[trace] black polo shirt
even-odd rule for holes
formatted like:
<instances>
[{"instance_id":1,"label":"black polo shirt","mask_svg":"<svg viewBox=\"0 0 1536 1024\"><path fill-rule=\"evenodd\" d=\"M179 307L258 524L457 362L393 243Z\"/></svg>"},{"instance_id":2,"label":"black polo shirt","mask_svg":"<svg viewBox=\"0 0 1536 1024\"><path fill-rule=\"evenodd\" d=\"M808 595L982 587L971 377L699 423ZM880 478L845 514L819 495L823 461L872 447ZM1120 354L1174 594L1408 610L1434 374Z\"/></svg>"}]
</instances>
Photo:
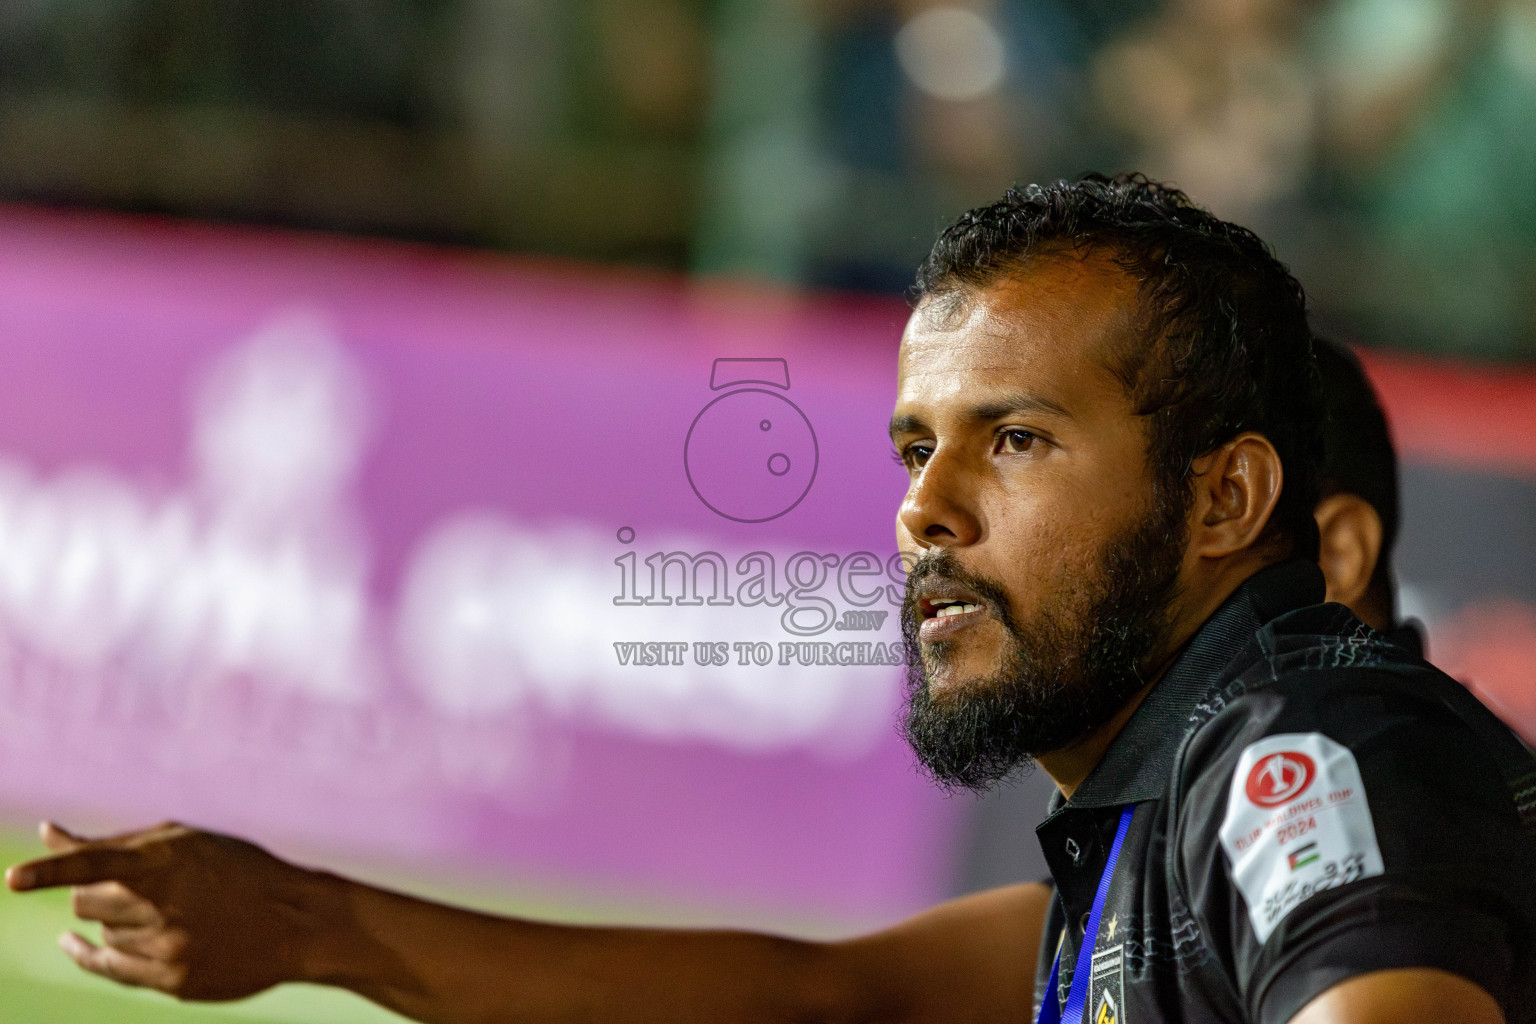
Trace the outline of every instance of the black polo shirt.
<instances>
[{"instance_id":1,"label":"black polo shirt","mask_svg":"<svg viewBox=\"0 0 1536 1024\"><path fill-rule=\"evenodd\" d=\"M1094 1024L1224 1021L1282 1023L1331 986L1357 974L1402 967L1438 968L1471 979L1498 1000L1511 1024L1536 1023L1536 765L1519 741L1456 682L1358 621L1341 604L1320 605L1324 583L1315 565L1294 561L1265 570L1244 584L1197 633L1068 802L1057 796L1038 832L1057 890L1042 946L1036 989L1038 1004L1059 942L1063 1006L1087 919L1123 807L1136 806L1101 918L1085 1015Z\"/></svg>"}]
</instances>

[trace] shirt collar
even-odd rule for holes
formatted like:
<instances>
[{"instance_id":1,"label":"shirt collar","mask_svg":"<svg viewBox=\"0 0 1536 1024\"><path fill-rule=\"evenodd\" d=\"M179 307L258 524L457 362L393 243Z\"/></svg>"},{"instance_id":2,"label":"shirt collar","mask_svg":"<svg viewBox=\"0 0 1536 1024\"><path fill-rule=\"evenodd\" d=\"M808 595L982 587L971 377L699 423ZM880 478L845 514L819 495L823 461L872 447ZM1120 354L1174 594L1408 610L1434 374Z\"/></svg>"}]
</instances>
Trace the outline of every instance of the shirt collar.
<instances>
[{"instance_id":1,"label":"shirt collar","mask_svg":"<svg viewBox=\"0 0 1536 1024\"><path fill-rule=\"evenodd\" d=\"M1174 760L1187 729L1190 713L1264 624L1291 610L1322 602L1325 588L1322 573L1314 562L1295 559L1263 569L1243 583L1196 632L1164 676L1147 695L1091 773L1075 791L1070 806L1088 808L1115 806L1161 798L1166 792ZM1063 802L1058 791L1051 799L1052 812Z\"/></svg>"}]
</instances>

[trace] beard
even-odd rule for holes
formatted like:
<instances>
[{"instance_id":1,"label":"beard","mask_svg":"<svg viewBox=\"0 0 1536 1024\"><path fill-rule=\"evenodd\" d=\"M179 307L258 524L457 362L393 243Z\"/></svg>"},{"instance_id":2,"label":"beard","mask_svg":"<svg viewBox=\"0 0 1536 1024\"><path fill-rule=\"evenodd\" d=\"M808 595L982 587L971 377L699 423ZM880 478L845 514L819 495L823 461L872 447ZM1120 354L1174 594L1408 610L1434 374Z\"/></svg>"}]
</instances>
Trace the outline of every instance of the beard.
<instances>
[{"instance_id":1,"label":"beard","mask_svg":"<svg viewBox=\"0 0 1536 1024\"><path fill-rule=\"evenodd\" d=\"M1166 643L1171 604L1178 595L1178 573L1188 538L1187 502L1159 487L1147 514L1105 545L1092 572L1075 587L1064 587L1030 622L1016 622L1004 587L964 569L947 548L917 560L909 573L901 620L908 665L905 734L924 770L944 788L982 790L1038 755L1063 748L1112 717L1146 684L1141 667ZM928 679L956 661L955 640L923 644L916 633L923 618L915 596L917 585L931 578L947 579L977 594L999 620L1007 637L998 671L990 675L952 681L935 695Z\"/></svg>"}]
</instances>

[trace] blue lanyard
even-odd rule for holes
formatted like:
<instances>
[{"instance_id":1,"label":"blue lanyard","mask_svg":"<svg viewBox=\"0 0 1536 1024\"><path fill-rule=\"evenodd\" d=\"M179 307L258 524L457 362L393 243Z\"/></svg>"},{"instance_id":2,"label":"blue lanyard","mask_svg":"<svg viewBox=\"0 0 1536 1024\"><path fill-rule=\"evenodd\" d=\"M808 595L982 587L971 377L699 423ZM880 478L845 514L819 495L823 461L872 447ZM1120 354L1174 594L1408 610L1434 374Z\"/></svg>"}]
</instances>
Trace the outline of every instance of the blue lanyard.
<instances>
[{"instance_id":1,"label":"blue lanyard","mask_svg":"<svg viewBox=\"0 0 1536 1024\"><path fill-rule=\"evenodd\" d=\"M1075 1023L1083 1019L1090 983L1092 962L1096 947L1102 911L1106 902L1112 879L1134 811L1134 804L1123 809L1103 873L1100 880L1078 955L1065 1008L1061 1007L1058 996L1060 957L1059 946L1036 1024L1059 1024L1063 1021Z\"/></svg>"}]
</instances>

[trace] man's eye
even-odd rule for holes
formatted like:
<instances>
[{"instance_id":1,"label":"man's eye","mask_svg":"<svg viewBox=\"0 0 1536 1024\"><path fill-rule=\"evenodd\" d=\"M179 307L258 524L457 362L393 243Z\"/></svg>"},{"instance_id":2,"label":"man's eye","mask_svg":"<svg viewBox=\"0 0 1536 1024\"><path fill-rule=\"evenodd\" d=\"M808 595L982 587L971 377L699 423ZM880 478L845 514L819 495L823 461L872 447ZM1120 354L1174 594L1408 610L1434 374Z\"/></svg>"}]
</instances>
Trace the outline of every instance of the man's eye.
<instances>
[{"instance_id":1,"label":"man's eye","mask_svg":"<svg viewBox=\"0 0 1536 1024\"><path fill-rule=\"evenodd\" d=\"M1038 438L1030 431L1015 428L1001 432L1001 448L1003 452L1013 454L1021 454L1027 452L1031 449Z\"/></svg>"},{"instance_id":2,"label":"man's eye","mask_svg":"<svg viewBox=\"0 0 1536 1024\"><path fill-rule=\"evenodd\" d=\"M922 468L932 453L931 447L919 444L913 444L898 449L893 455L894 459L910 472Z\"/></svg>"}]
</instances>

